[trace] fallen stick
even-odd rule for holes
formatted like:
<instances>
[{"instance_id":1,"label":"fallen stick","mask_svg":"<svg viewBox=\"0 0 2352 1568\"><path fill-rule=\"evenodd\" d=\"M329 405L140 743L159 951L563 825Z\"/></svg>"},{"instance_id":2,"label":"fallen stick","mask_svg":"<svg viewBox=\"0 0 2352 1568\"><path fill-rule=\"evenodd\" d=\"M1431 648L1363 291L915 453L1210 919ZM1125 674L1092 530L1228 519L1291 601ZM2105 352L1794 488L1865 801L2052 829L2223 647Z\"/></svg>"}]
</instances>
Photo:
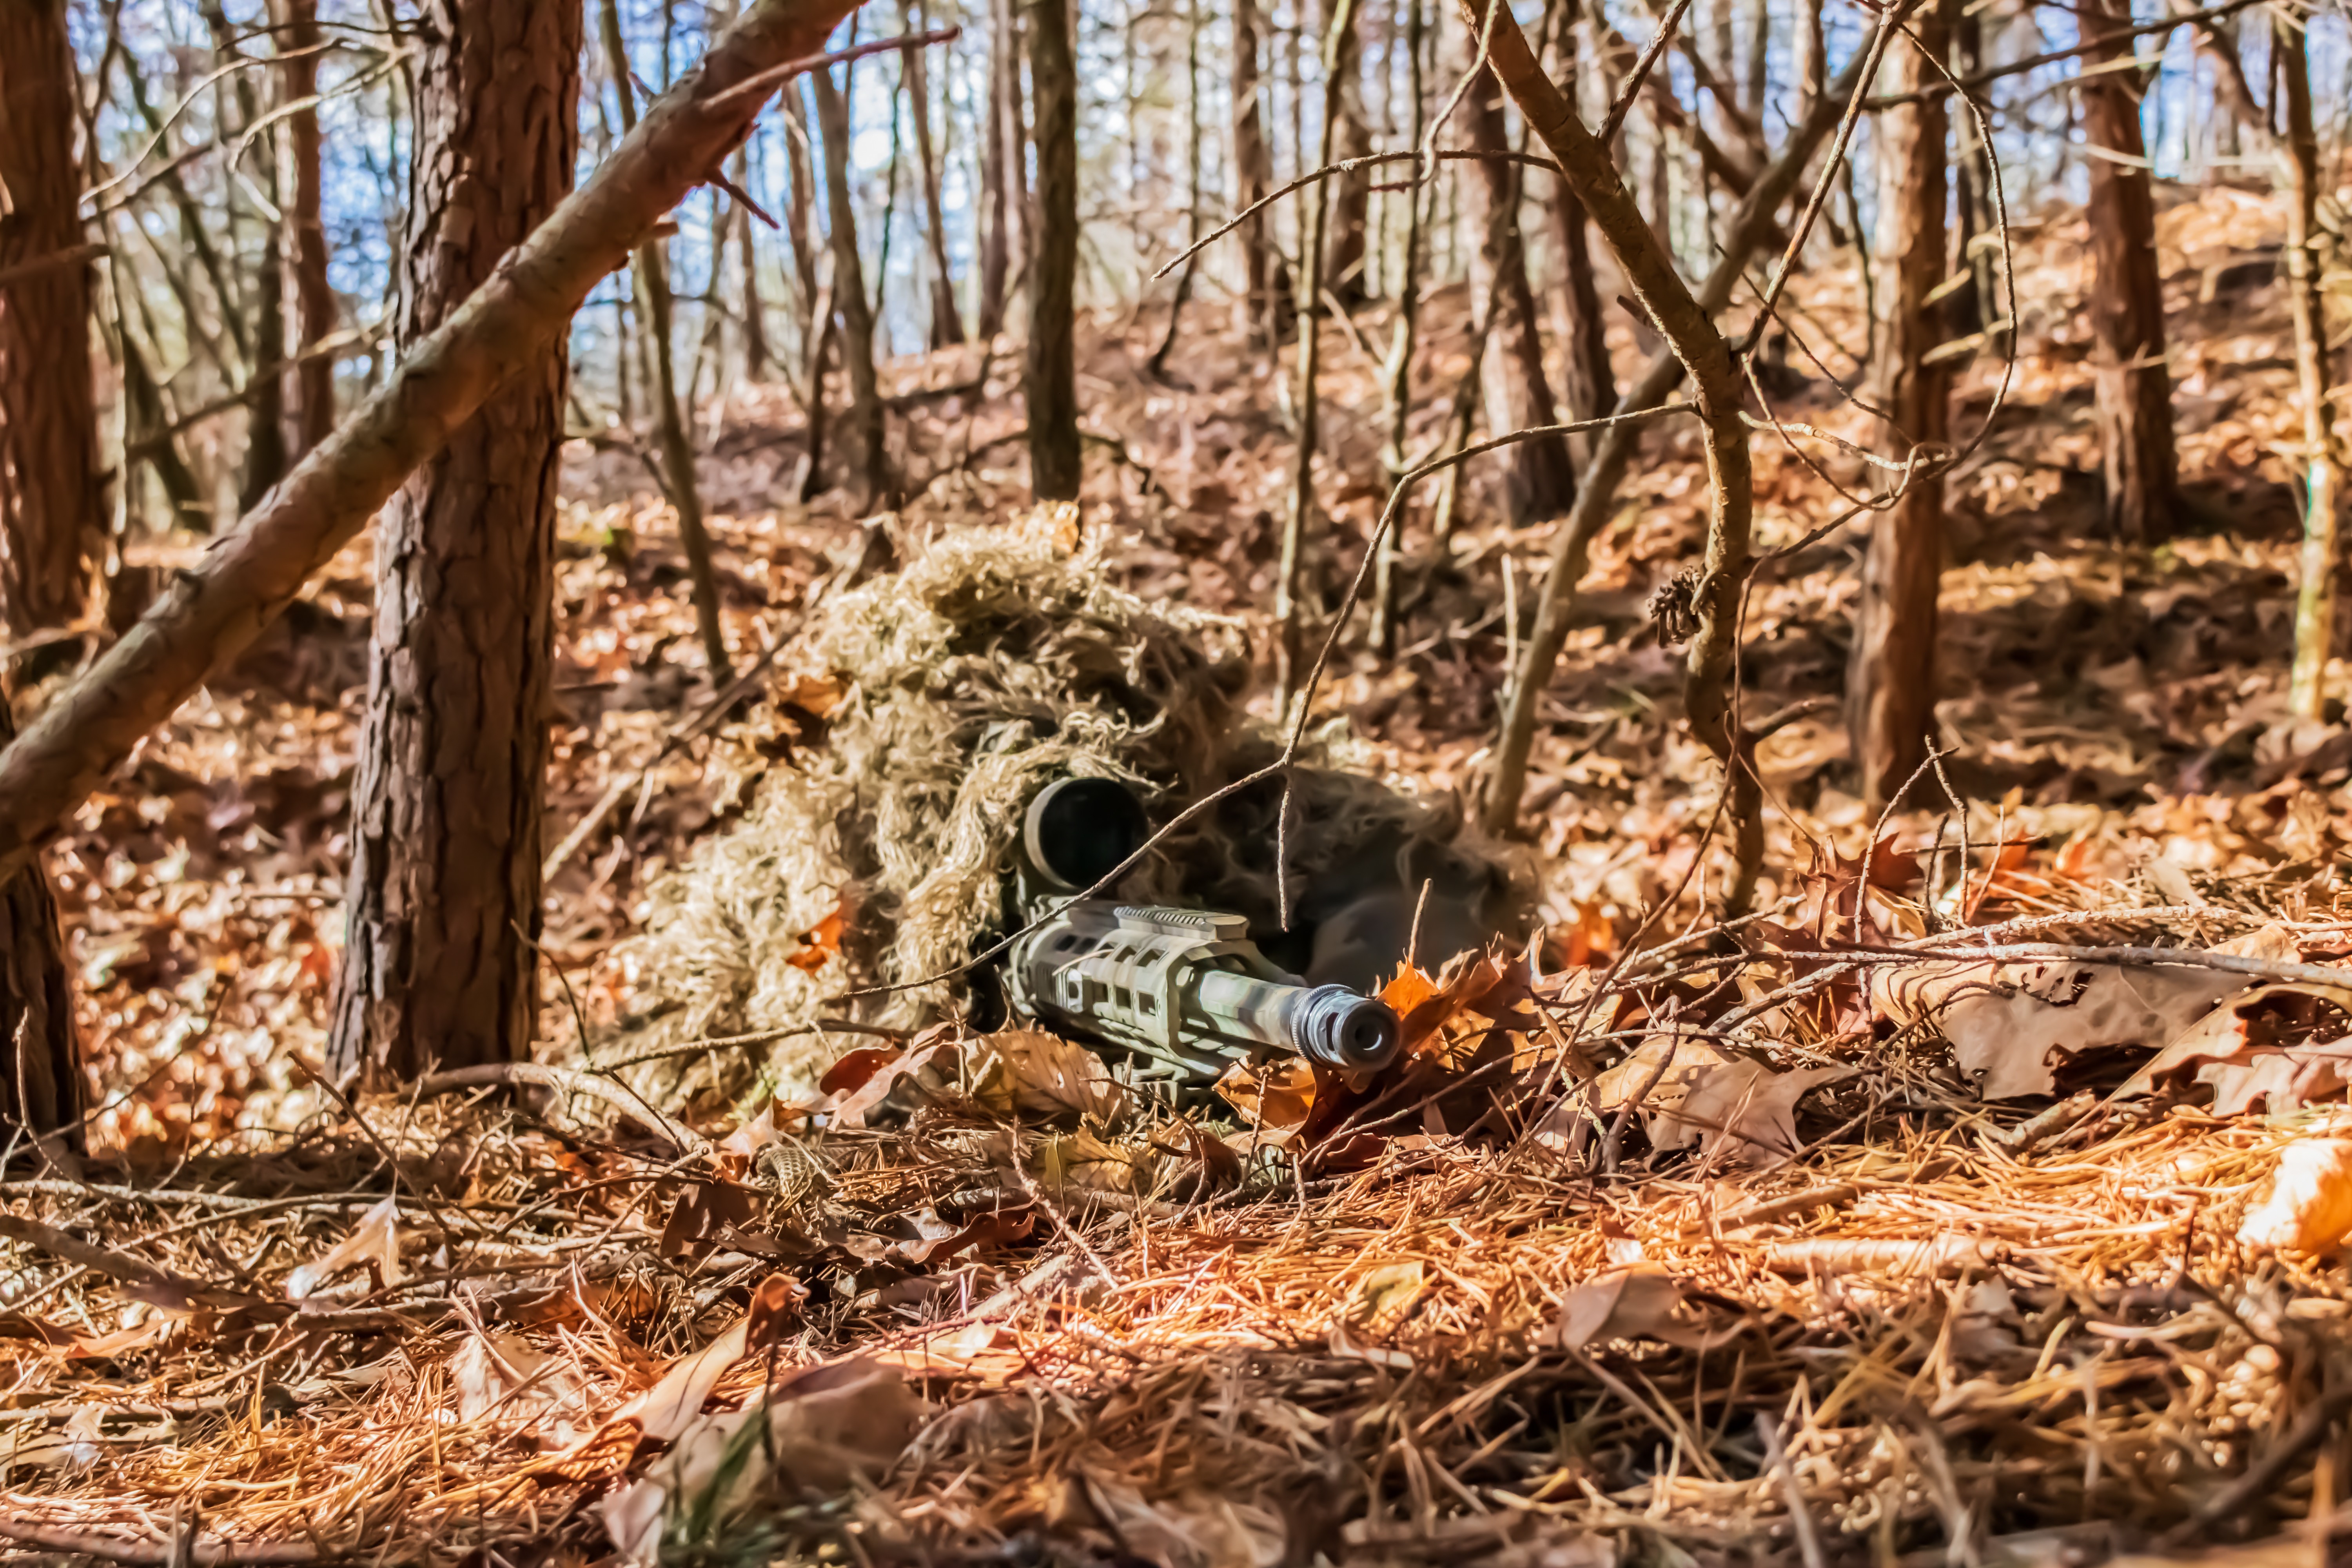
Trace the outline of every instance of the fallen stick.
<instances>
[{"instance_id":1,"label":"fallen stick","mask_svg":"<svg viewBox=\"0 0 2352 1568\"><path fill-rule=\"evenodd\" d=\"M240 1542L222 1539L150 1542L133 1540L110 1533L31 1522L0 1516L0 1536L37 1549L125 1563L163 1565L184 1563L195 1568L228 1568L240 1563L257 1568L319 1563L328 1554L310 1542Z\"/></svg>"},{"instance_id":2,"label":"fallen stick","mask_svg":"<svg viewBox=\"0 0 2352 1568\"><path fill-rule=\"evenodd\" d=\"M57 697L0 756L0 882L25 867L53 827L225 660L249 645L424 461L439 450L519 366L540 362L598 281L622 265L659 221L743 142L768 96L814 56L852 0L757 0L593 174L451 317L404 357L383 389L358 409L192 567L178 573L167 595L81 678Z\"/></svg>"}]
</instances>

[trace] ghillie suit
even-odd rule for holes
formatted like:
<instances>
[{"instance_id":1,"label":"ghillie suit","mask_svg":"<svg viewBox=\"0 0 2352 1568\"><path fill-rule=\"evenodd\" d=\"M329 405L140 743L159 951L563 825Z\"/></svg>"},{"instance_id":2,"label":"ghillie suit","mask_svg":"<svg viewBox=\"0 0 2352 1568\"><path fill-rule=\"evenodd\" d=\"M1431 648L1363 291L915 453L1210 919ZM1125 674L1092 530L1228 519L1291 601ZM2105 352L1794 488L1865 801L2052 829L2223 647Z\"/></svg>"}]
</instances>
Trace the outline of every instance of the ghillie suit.
<instances>
[{"instance_id":1,"label":"ghillie suit","mask_svg":"<svg viewBox=\"0 0 2352 1568\"><path fill-rule=\"evenodd\" d=\"M822 603L750 731L771 741L800 727L803 745L752 744L786 756L749 784L749 808L653 888L649 927L622 954L637 1005L594 1055L608 1061L731 1035L771 1037L662 1058L630 1070L639 1091L667 1104L811 1082L854 1037L815 1029L818 1016L906 1028L992 1005L991 984L952 971L1006 929L1005 877L1027 800L1061 773L1118 776L1137 788L1157 821L1278 755L1278 738L1242 711L1246 646L1235 622L1178 605L1150 605L1108 583L1100 534L1080 535L1074 509L1059 506L1003 524L897 541L903 568ZM1274 874L1280 788L1271 780L1241 793L1157 848L1114 890L1120 899L1217 907L1248 915L1272 957L1303 971L1316 956L1314 923L1352 894L1411 910L1423 880L1488 931L1509 926L1526 891L1493 856L1461 840L1463 815L1451 796L1422 800L1340 768L1339 742L1325 736L1295 772L1287 844L1294 930L1278 933ZM833 699L814 744L806 703L817 689ZM1360 913L1339 934L1341 950L1360 939ZM904 988L844 1002L846 993L884 984Z\"/></svg>"}]
</instances>

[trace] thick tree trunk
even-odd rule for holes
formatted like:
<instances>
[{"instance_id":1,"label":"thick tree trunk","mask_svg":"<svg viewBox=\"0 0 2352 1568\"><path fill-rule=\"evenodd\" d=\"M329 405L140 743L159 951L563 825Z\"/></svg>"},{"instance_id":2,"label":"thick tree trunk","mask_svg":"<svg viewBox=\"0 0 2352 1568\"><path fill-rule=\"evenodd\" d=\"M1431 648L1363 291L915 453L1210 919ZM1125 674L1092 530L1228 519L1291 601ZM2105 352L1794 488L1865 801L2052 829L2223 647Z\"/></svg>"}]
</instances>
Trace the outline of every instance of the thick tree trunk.
<instances>
[{"instance_id":1,"label":"thick tree trunk","mask_svg":"<svg viewBox=\"0 0 2352 1568\"><path fill-rule=\"evenodd\" d=\"M337 331L337 304L329 276L329 253L322 222L320 131L315 108L292 114L287 128L291 165L291 200L287 209L288 237L290 243L299 349L308 351ZM289 103L313 97L317 90L319 30L316 0L280 0L282 30L278 39L281 100ZM336 416L333 359L321 355L300 359L297 368L294 406L295 458L303 456L331 432Z\"/></svg>"},{"instance_id":2,"label":"thick tree trunk","mask_svg":"<svg viewBox=\"0 0 2352 1568\"><path fill-rule=\"evenodd\" d=\"M536 1015L543 798L551 673L552 538L566 379L566 352L560 339L535 356L405 486L381 521L369 695L353 796L349 926L329 1066L338 1076L361 1068L375 1081L408 1081L429 1070L527 1058ZM583 12L564 0L436 0L433 20L443 40L419 66L415 169L405 238L407 275L402 335L412 345L442 326L570 192L575 155Z\"/></svg>"},{"instance_id":3,"label":"thick tree trunk","mask_svg":"<svg viewBox=\"0 0 2352 1568\"><path fill-rule=\"evenodd\" d=\"M75 1020L56 906L41 868L35 864L0 880L0 1166L18 1136L46 1138L54 1133L66 1149L78 1152L82 1146L83 1078L79 1067ZM15 738L14 725L5 692L0 692L0 748Z\"/></svg>"},{"instance_id":4,"label":"thick tree trunk","mask_svg":"<svg viewBox=\"0 0 2352 1568\"><path fill-rule=\"evenodd\" d=\"M1549 205L1555 241L1561 257L1560 300L1563 332L1563 398L1570 421L1594 420L1606 415L1616 400L1617 391L1589 241L1585 210L1570 185L1555 178L1554 199ZM1593 438L1587 435L1570 438L1570 448L1580 459L1589 453Z\"/></svg>"},{"instance_id":5,"label":"thick tree trunk","mask_svg":"<svg viewBox=\"0 0 2352 1568\"><path fill-rule=\"evenodd\" d=\"M20 635L74 622L86 608L89 568L103 531L89 324L89 270L85 262L37 269L0 287L0 608L9 630ZM74 154L77 86L63 0L6 0L0 4L0 186L9 196L0 212L0 269L79 246L86 237L78 210L80 163Z\"/></svg>"},{"instance_id":6,"label":"thick tree trunk","mask_svg":"<svg viewBox=\"0 0 2352 1568\"><path fill-rule=\"evenodd\" d=\"M931 268L931 321L929 344L934 350L964 342L964 332L955 298L953 274L948 253L943 217L940 167L932 139L925 50L916 49L906 53L906 82L921 174L926 229ZM906 29L910 33L923 32L926 23L921 5L913 5Z\"/></svg>"},{"instance_id":7,"label":"thick tree trunk","mask_svg":"<svg viewBox=\"0 0 2352 1568\"><path fill-rule=\"evenodd\" d=\"M1865 797L1874 806L1885 803L1925 758L1934 723L1938 592L1943 552L1943 480L1935 476L1915 480L1900 500L1877 515L1866 553L1848 679L1849 725ZM1926 363L1926 355L1947 336L1943 310L1927 299L1942 280L1947 264L1947 99L1931 95L1882 114L1877 123L1880 179L1877 248L1881 313L1874 402L1886 415L1886 455L1904 458L1913 443L1942 443L1948 436L1949 362ZM1920 59L1921 48L1941 59L1947 49L1952 0L1941 0L1915 17L1919 48L1897 45L1885 77L1892 93L1914 92L1938 80Z\"/></svg>"},{"instance_id":8,"label":"thick tree trunk","mask_svg":"<svg viewBox=\"0 0 2352 1568\"><path fill-rule=\"evenodd\" d=\"M1324 268L1327 289L1345 306L1353 308L1367 300L1367 237L1372 170L1365 169L1335 177L1332 183L1330 232ZM1363 100L1362 63L1362 5L1355 7L1355 23L1340 33L1331 62L1336 113L1331 152L1334 161L1345 161L1370 154L1373 147Z\"/></svg>"},{"instance_id":9,"label":"thick tree trunk","mask_svg":"<svg viewBox=\"0 0 2352 1568\"><path fill-rule=\"evenodd\" d=\"M1038 0L1030 16L1031 80L1035 100L1035 140L1038 159L1037 196L1030 269L1028 341L1024 384L1033 493L1038 500L1076 500L1082 476L1075 376L1075 289L1077 257L1077 82L1067 0Z\"/></svg>"},{"instance_id":10,"label":"thick tree trunk","mask_svg":"<svg viewBox=\"0 0 2352 1568\"><path fill-rule=\"evenodd\" d=\"M2286 267L2289 302L2294 324L2305 473L2304 532L2290 707L2296 718L2323 719L2328 696L2326 674L2336 638L2339 575L2343 570L2339 514L2345 493L2344 458L2332 429L2326 320L2320 282L2318 202L2325 190L2314 115L2305 37L2300 22L2282 17L2273 19L2272 43L2285 113L2284 145L2277 149L2287 201Z\"/></svg>"},{"instance_id":11,"label":"thick tree trunk","mask_svg":"<svg viewBox=\"0 0 2352 1568\"><path fill-rule=\"evenodd\" d=\"M1235 209L1246 208L1264 199L1274 184L1271 153L1265 135L1262 106L1258 0L1234 0L1233 34L1232 137ZM1238 232L1243 256L1244 286L1239 303L1247 341L1261 350L1270 350L1278 340L1277 302L1288 285L1277 274L1279 265L1265 215L1246 219Z\"/></svg>"},{"instance_id":12,"label":"thick tree trunk","mask_svg":"<svg viewBox=\"0 0 2352 1568\"><path fill-rule=\"evenodd\" d=\"M1559 421L1543 361L1543 349L1519 224L1521 165L1499 157L1476 160L1467 177L1468 213L1479 247L1472 253L1473 317L1494 321L1485 351L1483 375L1489 430L1497 435ZM1565 439L1554 437L1514 444L1496 455L1507 476L1506 510L1514 526L1559 515L1573 500L1576 479ZM1501 153L1509 150L1499 87L1491 72L1482 68L1461 109L1466 142L1475 150ZM1465 37L1462 64L1467 67L1476 40Z\"/></svg>"},{"instance_id":13,"label":"thick tree trunk","mask_svg":"<svg viewBox=\"0 0 2352 1568\"><path fill-rule=\"evenodd\" d=\"M2095 337L2094 367L2108 525L2116 538L2151 543L2169 537L2177 526L2179 498L2160 277L2155 242L2152 179L2145 162L2137 73L2109 70L2086 78L2080 93L2086 146L2116 154L2088 158L2088 221L2094 266L2089 308ZM2124 0L2088 0L2080 25L2095 36L2129 27L2132 18ZM2127 40L2086 53L2083 67L2129 56L2133 46Z\"/></svg>"},{"instance_id":14,"label":"thick tree trunk","mask_svg":"<svg viewBox=\"0 0 2352 1568\"><path fill-rule=\"evenodd\" d=\"M517 371L555 350L582 302L701 180L741 142L789 63L814 57L848 7L845 0L751 0L743 19L723 35L556 214L504 259L469 300L391 370L384 387L364 402L275 490L191 565L173 574L166 595L0 753L0 878L25 868L42 837L203 682L209 670L251 644L307 583Z\"/></svg>"},{"instance_id":15,"label":"thick tree trunk","mask_svg":"<svg viewBox=\"0 0 2352 1568\"><path fill-rule=\"evenodd\" d=\"M847 458L860 477L868 507L886 505L892 488L887 470L884 418L873 354L874 318L863 279L855 211L848 179L848 120L845 101L828 68L812 73L831 224L832 300L838 328L837 342L852 397L841 431Z\"/></svg>"}]
</instances>

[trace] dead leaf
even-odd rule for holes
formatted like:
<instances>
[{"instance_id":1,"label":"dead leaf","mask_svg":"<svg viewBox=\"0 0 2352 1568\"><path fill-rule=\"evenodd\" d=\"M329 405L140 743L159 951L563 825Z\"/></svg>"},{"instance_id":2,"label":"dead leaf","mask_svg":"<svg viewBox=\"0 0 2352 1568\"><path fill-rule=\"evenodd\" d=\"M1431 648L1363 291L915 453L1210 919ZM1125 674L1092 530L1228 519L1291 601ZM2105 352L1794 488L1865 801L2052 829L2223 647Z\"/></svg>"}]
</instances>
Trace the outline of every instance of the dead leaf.
<instances>
[{"instance_id":1,"label":"dead leaf","mask_svg":"<svg viewBox=\"0 0 2352 1568\"><path fill-rule=\"evenodd\" d=\"M785 957L785 963L797 969L814 973L837 955L845 931L849 907L845 894L836 907L813 928L801 935L802 947Z\"/></svg>"},{"instance_id":2,"label":"dead leaf","mask_svg":"<svg viewBox=\"0 0 2352 1568\"><path fill-rule=\"evenodd\" d=\"M610 1497L601 1507L608 1532L625 1561L638 1568L655 1568L667 1541L688 1549L704 1544L752 1499L803 1489L831 1494L847 1488L855 1477L877 1478L896 1460L914 1434L922 1409L897 1368L860 1357L810 1368L782 1380L736 1410L700 1416L678 1434L671 1449L640 1479Z\"/></svg>"},{"instance_id":3,"label":"dead leaf","mask_svg":"<svg viewBox=\"0 0 2352 1568\"><path fill-rule=\"evenodd\" d=\"M1027 1115L1049 1121L1085 1117L1105 1124L1119 1119L1126 1108L1125 1090L1112 1079L1103 1058L1088 1048L1040 1031L1008 1030L982 1037L976 1045L969 1078L972 1099L1002 1116Z\"/></svg>"},{"instance_id":4,"label":"dead leaf","mask_svg":"<svg viewBox=\"0 0 2352 1568\"><path fill-rule=\"evenodd\" d=\"M1286 1557L1286 1531L1281 1516L1271 1510L1202 1489L1189 1489L1171 1499L1148 1502L1140 1491L1127 1481L1084 1470L1079 1475L1091 1508L1128 1553L1159 1568L1273 1568Z\"/></svg>"},{"instance_id":5,"label":"dead leaf","mask_svg":"<svg viewBox=\"0 0 2352 1568\"><path fill-rule=\"evenodd\" d=\"M1988 1100L2048 1094L2057 1087L2052 1058L2126 1047L2157 1047L2173 1040L2217 1003L2250 985L2247 976L2190 966L2131 966L2052 960L2030 963L1969 962L1877 967L1870 975L1871 1000L1880 1012L1900 1023L1932 1021L1951 1043L1956 1062Z\"/></svg>"},{"instance_id":6,"label":"dead leaf","mask_svg":"<svg viewBox=\"0 0 2352 1568\"><path fill-rule=\"evenodd\" d=\"M345 1237L315 1261L294 1269L285 1284L288 1299L301 1301L345 1270L363 1263L373 1270L375 1289L381 1289L399 1283L404 1278L400 1268L396 1198L387 1197L366 1212Z\"/></svg>"},{"instance_id":7,"label":"dead leaf","mask_svg":"<svg viewBox=\"0 0 2352 1568\"><path fill-rule=\"evenodd\" d=\"M2266 1015L2281 1007L2307 1012L2315 1002L2352 1015L2352 974L2344 987L2291 984L2258 986L2191 1023L2115 1092L2115 1099L2142 1098L2165 1080L2184 1076L2212 1088L2215 1115L2247 1114L2258 1099L2275 1115L2343 1089L2352 1079L2352 1040L2336 1039L2312 1044L2278 1044L2273 1026Z\"/></svg>"},{"instance_id":8,"label":"dead leaf","mask_svg":"<svg viewBox=\"0 0 2352 1568\"><path fill-rule=\"evenodd\" d=\"M844 1072L844 1081L848 1085L828 1106L835 1126L848 1129L864 1128L866 1114L887 1097L902 1079L920 1070L955 1043L950 1034L942 1029L936 1037L913 1041L903 1050L887 1053L882 1060L871 1060L871 1047L851 1052L843 1059L860 1058Z\"/></svg>"},{"instance_id":9,"label":"dead leaf","mask_svg":"<svg viewBox=\"0 0 2352 1568\"><path fill-rule=\"evenodd\" d=\"M469 1334L449 1363L450 1377L457 1394L457 1419L467 1424L495 1414L505 1426L532 1427L544 1447L570 1447L589 1425L589 1385L576 1368L559 1363L516 1334L478 1330Z\"/></svg>"},{"instance_id":10,"label":"dead leaf","mask_svg":"<svg viewBox=\"0 0 2352 1568\"><path fill-rule=\"evenodd\" d=\"M1565 1298L1554 1332L1555 1342L1566 1349L1578 1349L1615 1340L1653 1339L1700 1351L1727 1342L1745 1328L1739 1322L1706 1325L1675 1278L1660 1266L1646 1264L1612 1270L1571 1289Z\"/></svg>"},{"instance_id":11,"label":"dead leaf","mask_svg":"<svg viewBox=\"0 0 2352 1568\"><path fill-rule=\"evenodd\" d=\"M2285 1145L2267 1188L2246 1215L2238 1232L2238 1240L2248 1247L2319 1253L2336 1251L2352 1237L2352 1140L2306 1137Z\"/></svg>"},{"instance_id":12,"label":"dead leaf","mask_svg":"<svg viewBox=\"0 0 2352 1568\"><path fill-rule=\"evenodd\" d=\"M1777 1164L1799 1152L1793 1116L1798 1100L1811 1089L1854 1076L1857 1068L1836 1065L1777 1073L1747 1058L1736 1058L1699 1072L1678 1107L1660 1113L1666 1125L1652 1132L1653 1142L1662 1148L1677 1148L1701 1141L1703 1157L1738 1167Z\"/></svg>"},{"instance_id":13,"label":"dead leaf","mask_svg":"<svg viewBox=\"0 0 2352 1568\"><path fill-rule=\"evenodd\" d=\"M1215 1084L1216 1093L1237 1110L1261 1142L1272 1147L1283 1148L1306 1126L1314 1106L1318 1086L1310 1064L1299 1058L1281 1058L1261 1065L1236 1060Z\"/></svg>"}]
</instances>

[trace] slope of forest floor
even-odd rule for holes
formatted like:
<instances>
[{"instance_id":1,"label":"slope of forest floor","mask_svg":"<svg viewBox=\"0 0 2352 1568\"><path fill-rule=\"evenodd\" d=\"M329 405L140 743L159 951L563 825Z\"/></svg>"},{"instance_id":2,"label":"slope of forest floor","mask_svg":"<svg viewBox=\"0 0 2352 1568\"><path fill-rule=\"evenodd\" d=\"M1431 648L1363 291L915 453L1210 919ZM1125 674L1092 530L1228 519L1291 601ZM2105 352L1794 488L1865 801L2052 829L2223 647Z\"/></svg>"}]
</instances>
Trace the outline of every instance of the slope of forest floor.
<instances>
[{"instance_id":1,"label":"slope of forest floor","mask_svg":"<svg viewBox=\"0 0 2352 1568\"><path fill-rule=\"evenodd\" d=\"M1678 727L1680 654L1659 645L1642 605L1696 553L1705 500L1694 437L1655 435L1596 558L1532 766L1528 825L1547 938L1528 954L1400 979L1413 1043L1394 1079L1369 1086L1261 1083L1236 1103L1259 1139L1301 1155L1282 1178L1038 1037L927 1037L738 1125L682 1126L575 1072L544 1103L485 1102L473 1083L352 1110L319 1084L367 624L365 541L89 805L55 855L104 1110L89 1177L10 1184L57 1229L11 1219L25 1270L0 1319L0 1535L160 1563L184 1537L269 1543L246 1561L772 1558L1285 1563L1496 1556L1532 1566L1748 1560L2072 1563L2238 1540L2245 1556L2324 1557L2346 1494L2346 1279L2312 1250L2352 1227L2352 1142L2340 1044L2352 997L2317 975L2349 950L2334 864L2352 835L2352 728L2285 720L2295 509L2284 457L2295 437L2273 203L2221 187L2163 215L2177 405L2196 525L2153 550L2102 539L2076 213L2051 211L2021 239L2019 363L1971 363L1955 405L1960 437L2003 412L1956 477L1940 652L1948 780L1879 827L1851 791L1838 713L1858 529L1773 563L1749 601L1747 702L1825 701L1759 759L1775 805L1760 921L1726 951L1702 943L1714 766ZM626 1012L649 882L740 805L684 731L709 698L669 515L619 436L572 449L561 543L555 833L606 806L550 885L548 1027L593 1033ZM1098 322L1083 366L1090 525L1114 530L1123 585L1263 626L1289 450L1276 384L1198 303L1173 379L1142 374L1162 313ZM1412 511L1404 633L1393 659L1347 644L1325 703L1395 778L1442 790L1475 780L1552 525L1509 529L1477 469L1442 555ZM870 543L845 494L776 507L801 448L790 395L760 385L707 411L706 486L739 666L792 637L814 585ZM898 534L1007 517L1025 500L1015 354L971 348L894 363L885 382L911 492ZM1335 335L1312 602L1334 605L1383 493L1380 307ZM2159 1060L2095 1052L2100 981L2049 956L1962 954L1955 925L1988 941L2215 949L2284 983L2255 989L2225 962L2136 997L2159 1045L2220 1000L2222 1026ZM1801 285L1781 415L1867 441L1869 422L1836 395L1867 334L1858 277L1828 271ZM1793 543L1839 510L1822 474L1759 439L1759 543ZM1415 438L1434 441L1466 367L1466 304L1443 290L1426 307ZM1639 912L1682 886L1675 947L1612 973ZM1948 1009L1989 979L2023 988L2013 1012L1962 1026ZM832 1119L815 1171L778 1134L812 1111ZM865 1128L866 1102L897 1087L913 1118Z\"/></svg>"}]
</instances>

